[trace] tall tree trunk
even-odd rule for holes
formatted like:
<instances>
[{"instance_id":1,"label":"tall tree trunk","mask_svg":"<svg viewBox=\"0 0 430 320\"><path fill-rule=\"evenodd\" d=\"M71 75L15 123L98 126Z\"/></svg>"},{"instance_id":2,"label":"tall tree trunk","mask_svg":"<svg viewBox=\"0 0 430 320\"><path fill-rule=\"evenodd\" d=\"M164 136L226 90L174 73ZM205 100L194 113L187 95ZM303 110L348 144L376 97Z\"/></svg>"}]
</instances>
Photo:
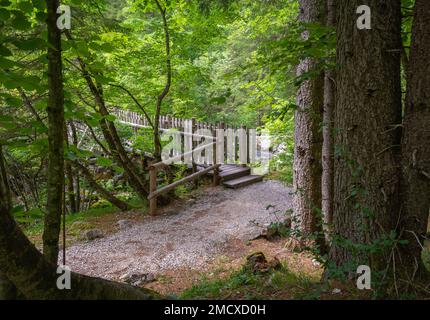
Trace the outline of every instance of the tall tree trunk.
<instances>
[{"instance_id":1,"label":"tall tree trunk","mask_svg":"<svg viewBox=\"0 0 430 320\"><path fill-rule=\"evenodd\" d=\"M330 230L332 224L333 204L333 155L334 151L333 146L333 113L335 102L335 72L331 70L325 70L324 89L324 102L323 125L323 138L322 161L323 172L322 175L322 209L328 231ZM336 23L336 7L335 0L327 0L327 27L335 27Z\"/></svg>"},{"instance_id":2,"label":"tall tree trunk","mask_svg":"<svg viewBox=\"0 0 430 320\"><path fill-rule=\"evenodd\" d=\"M154 134L154 157L157 161L161 161L161 144L159 132L159 123L161 111L162 102L169 92L171 86L172 76L171 60L170 51L170 38L167 20L166 13L166 8L163 8L158 0L154 0L158 8L162 18L165 37L166 68L166 82L163 90L157 98L154 126L153 132Z\"/></svg>"},{"instance_id":3,"label":"tall tree trunk","mask_svg":"<svg viewBox=\"0 0 430 320\"><path fill-rule=\"evenodd\" d=\"M401 52L400 27L401 23L400 0L385 1L373 0L350 0L338 2L337 25L337 70L336 104L334 118L334 127L337 132L335 136L334 189L333 231L334 241L331 248L330 257L335 264L349 269L348 271L355 274L358 265L370 265L374 274L387 266L387 248L374 248L376 240L384 240L394 228L394 222L398 218L395 214L398 203L398 175L399 133L396 129L401 122L400 56ZM371 8L372 30L359 30L356 25L357 18L356 9L364 3Z\"/></svg>"},{"instance_id":4,"label":"tall tree trunk","mask_svg":"<svg viewBox=\"0 0 430 320\"><path fill-rule=\"evenodd\" d=\"M322 73L317 76L303 82L299 90L297 98L297 109L295 115L295 138L294 161L294 186L295 190L293 228L300 231L305 235L318 234L318 243L323 251L325 246L322 230L321 199L321 188L322 166L321 162L322 154L322 145L323 139L321 131L324 100L324 77ZM325 24L325 0L300 0L300 20L305 23L316 23ZM299 64L297 71L298 77L307 72L316 71L316 63L312 58L307 58ZM302 35L305 39L309 36L308 30Z\"/></svg>"},{"instance_id":5,"label":"tall tree trunk","mask_svg":"<svg viewBox=\"0 0 430 320\"><path fill-rule=\"evenodd\" d=\"M136 171L136 168L128 156L123 146L116 129L114 123L104 118L100 122L100 127L104 137L110 149L110 152L117 163L124 169L127 174L127 178L130 185L141 198L145 200L148 195L149 194L144 182ZM79 58L80 66L88 86L93 95L98 108L98 112L104 117L110 116L102 95L87 70L84 62Z\"/></svg>"},{"instance_id":6,"label":"tall tree trunk","mask_svg":"<svg viewBox=\"0 0 430 320\"><path fill-rule=\"evenodd\" d=\"M0 210L3 210L9 212L12 206L11 201L10 191L8 182L4 159L3 158L2 146L0 144ZM0 267L0 300L13 300L17 299L18 295L18 291L14 285L2 271Z\"/></svg>"},{"instance_id":7,"label":"tall tree trunk","mask_svg":"<svg viewBox=\"0 0 430 320\"><path fill-rule=\"evenodd\" d=\"M402 182L401 186L402 196L401 219L402 237L408 240L408 244L402 249L402 261L408 262L406 271L412 279L413 273L418 277L426 276L429 280L429 274L425 269L421 259L421 253L426 235L430 208L430 63L430 0L416 0L412 35L412 42L407 75L407 91L402 146Z\"/></svg>"},{"instance_id":8,"label":"tall tree trunk","mask_svg":"<svg viewBox=\"0 0 430 320\"><path fill-rule=\"evenodd\" d=\"M63 210L64 172L64 162L63 149L64 137L63 133L64 127L64 99L62 70L61 49L61 33L56 24L57 16L58 0L46 0L47 10L48 44L48 78L49 94L47 110L48 118L49 161L48 168L47 197L47 211L45 215L43 239L43 251L47 258L51 263L56 264L58 259L59 246L58 242L61 225L61 217Z\"/></svg>"},{"instance_id":9,"label":"tall tree trunk","mask_svg":"<svg viewBox=\"0 0 430 320\"><path fill-rule=\"evenodd\" d=\"M108 145L113 158L117 164L123 168L127 174L127 178L130 185L142 200L146 200L149 193L144 181L138 173L136 168L128 156L126 151L123 146L115 126L113 122L106 119L109 113L104 100L101 86L97 86L87 69L85 62L79 57L77 59L82 75L86 82L88 87L92 94L98 108L97 112L104 117L99 123L104 137ZM66 32L66 37L72 42L73 38L70 32Z\"/></svg>"},{"instance_id":10,"label":"tall tree trunk","mask_svg":"<svg viewBox=\"0 0 430 320\"><path fill-rule=\"evenodd\" d=\"M52 300L57 299L156 299L162 297L151 290L134 287L97 278L89 277L71 272L71 290L59 290L56 285L58 277L56 263L51 263L47 258L40 253L22 232L14 220L10 213L9 196L9 189L5 175L2 149L0 148L0 251L0 292L4 287L1 281L6 278L9 286L12 283L27 299L48 299ZM64 137L60 134L61 139Z\"/></svg>"},{"instance_id":11,"label":"tall tree trunk","mask_svg":"<svg viewBox=\"0 0 430 320\"><path fill-rule=\"evenodd\" d=\"M0 272L0 300L17 300L18 296L18 294L17 290L15 286L5 275Z\"/></svg>"}]
</instances>

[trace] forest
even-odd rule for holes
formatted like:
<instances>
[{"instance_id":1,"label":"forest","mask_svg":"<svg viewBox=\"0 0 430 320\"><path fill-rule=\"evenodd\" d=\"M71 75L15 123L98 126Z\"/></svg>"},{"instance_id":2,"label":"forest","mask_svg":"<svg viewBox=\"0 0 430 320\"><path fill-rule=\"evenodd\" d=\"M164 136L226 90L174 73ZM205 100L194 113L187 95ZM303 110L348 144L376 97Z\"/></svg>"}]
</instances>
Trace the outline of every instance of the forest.
<instances>
[{"instance_id":1,"label":"forest","mask_svg":"<svg viewBox=\"0 0 430 320\"><path fill-rule=\"evenodd\" d=\"M0 0L0 300L370 300L374 299L423 300L430 299L430 0L73 0Z\"/></svg>"}]
</instances>

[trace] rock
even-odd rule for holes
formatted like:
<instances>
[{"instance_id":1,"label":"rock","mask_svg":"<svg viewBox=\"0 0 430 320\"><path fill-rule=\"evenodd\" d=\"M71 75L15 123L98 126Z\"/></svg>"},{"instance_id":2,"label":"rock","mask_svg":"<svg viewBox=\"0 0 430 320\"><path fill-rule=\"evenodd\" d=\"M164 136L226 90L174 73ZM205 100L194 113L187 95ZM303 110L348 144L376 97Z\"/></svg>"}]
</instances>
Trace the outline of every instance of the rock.
<instances>
[{"instance_id":1,"label":"rock","mask_svg":"<svg viewBox=\"0 0 430 320\"><path fill-rule=\"evenodd\" d=\"M262 252L257 252L248 256L247 259L245 266L245 269L251 272L256 273L263 273L275 270L278 270L282 268L282 264L280 262L276 257L272 260L268 262L265 256Z\"/></svg>"},{"instance_id":2,"label":"rock","mask_svg":"<svg viewBox=\"0 0 430 320\"><path fill-rule=\"evenodd\" d=\"M313 266L317 267L321 266L320 262L315 259L312 259L312 262Z\"/></svg>"},{"instance_id":3,"label":"rock","mask_svg":"<svg viewBox=\"0 0 430 320\"><path fill-rule=\"evenodd\" d=\"M134 286L140 286L146 283L148 283L152 282L156 280L156 276L155 275L151 273L139 274L133 274L127 273L120 277L120 280L126 283L130 284Z\"/></svg>"},{"instance_id":4,"label":"rock","mask_svg":"<svg viewBox=\"0 0 430 320\"><path fill-rule=\"evenodd\" d=\"M84 234L85 239L91 241L97 239L105 237L100 229L91 229L87 231Z\"/></svg>"},{"instance_id":5,"label":"rock","mask_svg":"<svg viewBox=\"0 0 430 320\"><path fill-rule=\"evenodd\" d=\"M337 294L341 293L341 289L335 288L334 290L333 288L332 294Z\"/></svg>"},{"instance_id":6,"label":"rock","mask_svg":"<svg viewBox=\"0 0 430 320\"><path fill-rule=\"evenodd\" d=\"M119 229L121 230L125 230L130 228L134 225L133 224L130 220L119 220L116 224Z\"/></svg>"}]
</instances>

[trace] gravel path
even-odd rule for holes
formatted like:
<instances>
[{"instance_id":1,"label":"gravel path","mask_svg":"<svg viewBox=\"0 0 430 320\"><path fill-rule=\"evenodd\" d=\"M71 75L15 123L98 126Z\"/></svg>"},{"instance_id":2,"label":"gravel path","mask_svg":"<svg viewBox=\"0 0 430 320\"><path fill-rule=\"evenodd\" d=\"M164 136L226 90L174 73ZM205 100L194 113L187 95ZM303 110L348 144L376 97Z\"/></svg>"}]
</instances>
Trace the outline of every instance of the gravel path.
<instances>
[{"instance_id":1,"label":"gravel path","mask_svg":"<svg viewBox=\"0 0 430 320\"><path fill-rule=\"evenodd\" d=\"M259 235L262 230L251 221L266 225L278 217L265 208L270 205L275 206L277 210L285 210L290 207L291 199L290 190L279 182L269 180L236 190L226 189L222 187L210 188L182 209L170 208L171 213L155 217L151 217L127 229L101 239L77 244L67 250L68 265L75 271L89 275L112 279L117 279L126 274L142 274L149 273L156 274L166 270L173 270L183 268L200 269L217 254L222 253L224 245L231 239L247 240L252 239Z\"/></svg>"}]
</instances>

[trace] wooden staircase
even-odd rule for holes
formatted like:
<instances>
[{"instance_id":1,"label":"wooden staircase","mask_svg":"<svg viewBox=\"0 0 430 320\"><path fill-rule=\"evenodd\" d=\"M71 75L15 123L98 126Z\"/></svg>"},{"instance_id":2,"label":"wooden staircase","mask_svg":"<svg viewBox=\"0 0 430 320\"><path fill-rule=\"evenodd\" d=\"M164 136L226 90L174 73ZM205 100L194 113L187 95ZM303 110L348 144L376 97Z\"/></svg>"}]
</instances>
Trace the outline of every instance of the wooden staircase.
<instances>
[{"instance_id":1,"label":"wooden staircase","mask_svg":"<svg viewBox=\"0 0 430 320\"><path fill-rule=\"evenodd\" d=\"M251 175L251 168L246 166L230 164L220 166L220 171L219 175L220 175L221 182L225 187L235 189L243 187L259 182L263 180L263 176L259 175ZM213 176L213 170L208 174Z\"/></svg>"}]
</instances>

